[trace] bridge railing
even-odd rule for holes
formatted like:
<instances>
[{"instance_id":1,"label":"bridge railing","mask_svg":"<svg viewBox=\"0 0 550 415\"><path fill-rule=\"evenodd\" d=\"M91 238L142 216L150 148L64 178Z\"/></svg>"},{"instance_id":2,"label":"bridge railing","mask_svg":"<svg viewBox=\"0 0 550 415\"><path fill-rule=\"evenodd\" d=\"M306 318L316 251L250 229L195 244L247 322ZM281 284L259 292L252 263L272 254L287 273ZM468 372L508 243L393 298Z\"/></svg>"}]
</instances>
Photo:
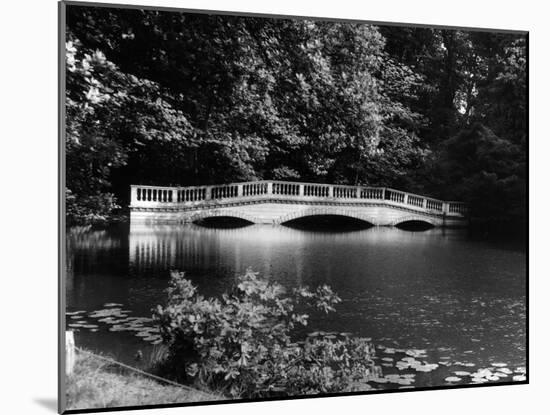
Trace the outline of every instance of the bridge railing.
<instances>
[{"instance_id":1,"label":"bridge railing","mask_svg":"<svg viewBox=\"0 0 550 415\"><path fill-rule=\"evenodd\" d=\"M465 203L454 201L444 201L424 196L389 188L292 182L267 180L261 181L235 183L220 185L175 187L131 185L131 207L168 207L191 206L236 200L245 200L251 198L275 199L282 196L293 199L301 199L305 201L332 200L343 200L350 203L359 203L369 200L436 214L442 214L452 216L466 216L468 211Z\"/></svg>"}]
</instances>

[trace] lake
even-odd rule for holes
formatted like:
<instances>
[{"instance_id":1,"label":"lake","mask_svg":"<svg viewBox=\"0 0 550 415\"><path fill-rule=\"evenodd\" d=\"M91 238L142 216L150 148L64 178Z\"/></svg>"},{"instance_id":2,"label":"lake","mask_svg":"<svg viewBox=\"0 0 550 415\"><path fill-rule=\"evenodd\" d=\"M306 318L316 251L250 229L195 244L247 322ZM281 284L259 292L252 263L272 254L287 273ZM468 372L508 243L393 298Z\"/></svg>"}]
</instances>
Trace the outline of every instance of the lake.
<instances>
[{"instance_id":1,"label":"lake","mask_svg":"<svg viewBox=\"0 0 550 415\"><path fill-rule=\"evenodd\" d=\"M137 366L144 365L160 337L150 323L151 308L164 303L171 270L184 271L205 296L216 296L228 289L240 274L251 268L263 277L289 287L328 284L342 299L335 314L313 316L307 329L344 332L373 339L381 372L378 387L420 387L470 383L507 382L524 379L526 360L526 252L514 243L478 241L470 238L465 230L435 228L421 231L411 231L387 227L374 227L366 229L314 231L277 225L254 225L236 228L212 228L192 224L174 226L138 226L106 230L71 229L67 234L67 326L75 331L76 344ZM395 382L397 378L406 372L412 382ZM135 363L134 356L140 349L146 358Z\"/></svg>"}]
</instances>

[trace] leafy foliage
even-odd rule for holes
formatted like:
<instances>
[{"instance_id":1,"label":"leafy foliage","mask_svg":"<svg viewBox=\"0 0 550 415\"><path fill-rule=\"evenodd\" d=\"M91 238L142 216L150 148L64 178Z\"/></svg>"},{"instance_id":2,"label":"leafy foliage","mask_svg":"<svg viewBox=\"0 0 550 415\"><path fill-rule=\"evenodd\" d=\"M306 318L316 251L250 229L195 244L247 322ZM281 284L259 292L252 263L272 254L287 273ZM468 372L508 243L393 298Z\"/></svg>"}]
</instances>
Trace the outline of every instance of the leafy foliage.
<instances>
[{"instance_id":1,"label":"leafy foliage","mask_svg":"<svg viewBox=\"0 0 550 415\"><path fill-rule=\"evenodd\" d=\"M85 212L105 195L114 195L113 206L98 203L98 217L108 218L117 205L128 206L128 184L185 185L208 184L260 179L279 179L395 187L436 196L467 194L469 199L483 196L475 184L465 193L466 182L439 175L448 165L448 140L464 136L476 125L482 125L525 155L527 146L526 87L526 36L519 34L381 26L365 24L230 16L79 6L68 6L67 81L67 185L80 220L94 215ZM525 211L523 194L517 193L507 213L505 208L498 218L517 216L518 209ZM477 209L481 218L492 219L492 209ZM510 166L509 177L517 174L524 166ZM512 185L506 191L512 195L516 186Z\"/></svg>"},{"instance_id":2,"label":"leafy foliage","mask_svg":"<svg viewBox=\"0 0 550 415\"><path fill-rule=\"evenodd\" d=\"M298 328L307 326L309 315L304 312L308 309L319 310L325 313L334 311L334 307L340 300L328 286L322 286L313 291L301 287L288 294L280 284L266 282L249 270L238 281L232 292L224 294L221 298L206 299L197 293L196 287L180 273L173 271L168 292L168 304L164 307L158 306L154 313L164 341L169 347L169 367L176 371L176 376L204 384L213 389L223 391L234 397L262 397L280 395L297 395L334 392L364 388L371 373L372 346L362 339L331 335L323 336L309 336L303 341L293 342L293 335Z\"/></svg>"}]
</instances>

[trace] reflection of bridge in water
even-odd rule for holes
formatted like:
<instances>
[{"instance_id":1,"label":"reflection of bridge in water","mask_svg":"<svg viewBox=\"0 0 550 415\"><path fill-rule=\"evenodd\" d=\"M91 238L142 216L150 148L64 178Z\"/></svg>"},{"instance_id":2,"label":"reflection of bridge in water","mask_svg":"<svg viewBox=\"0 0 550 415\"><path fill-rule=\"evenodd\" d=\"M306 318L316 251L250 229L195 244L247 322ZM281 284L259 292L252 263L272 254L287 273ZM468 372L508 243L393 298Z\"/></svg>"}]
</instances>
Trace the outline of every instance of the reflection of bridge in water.
<instances>
[{"instance_id":1,"label":"reflection of bridge in water","mask_svg":"<svg viewBox=\"0 0 550 415\"><path fill-rule=\"evenodd\" d=\"M339 232L326 232L306 231L284 226L268 226L256 225L229 229L211 228L190 224L175 226L170 224L162 225L130 224L128 256L132 273L141 276L166 276L168 270L184 271L198 283L205 277L207 281L214 276L224 276L228 278L244 272L249 267L267 277L274 275L297 284L310 283L318 277L327 284L341 272L341 268L356 263L373 261L381 255L393 255L411 248L421 253L424 247L434 243L434 236L440 246L445 245L453 235L462 235L461 230L436 229L414 232L388 227L375 227L353 231ZM380 266L382 272L389 272L394 262L389 260ZM359 251L361 255L352 255Z\"/></svg>"},{"instance_id":2,"label":"reflection of bridge in water","mask_svg":"<svg viewBox=\"0 0 550 415\"><path fill-rule=\"evenodd\" d=\"M387 188L273 181L259 181L221 185L190 187L166 187L131 185L131 223L187 223L213 217L231 217L243 219L253 223L278 224L308 216L327 215L343 216L358 219L379 226L394 226L405 222L416 221L424 222L434 226L466 226L467 209L464 203L444 201Z\"/></svg>"},{"instance_id":3,"label":"reflection of bridge in water","mask_svg":"<svg viewBox=\"0 0 550 415\"><path fill-rule=\"evenodd\" d=\"M136 224L131 225L129 237L129 261L136 272L152 270L183 269L232 268L238 270L245 270L249 265L246 259L241 265L242 258L247 256L247 252L255 251L257 262L271 263L273 254L272 248L278 244L302 244L303 235L291 229L282 228L275 234L266 235L265 230L254 226L243 228L221 229L212 229L194 225L173 226L167 225L155 225L151 226Z\"/></svg>"}]
</instances>

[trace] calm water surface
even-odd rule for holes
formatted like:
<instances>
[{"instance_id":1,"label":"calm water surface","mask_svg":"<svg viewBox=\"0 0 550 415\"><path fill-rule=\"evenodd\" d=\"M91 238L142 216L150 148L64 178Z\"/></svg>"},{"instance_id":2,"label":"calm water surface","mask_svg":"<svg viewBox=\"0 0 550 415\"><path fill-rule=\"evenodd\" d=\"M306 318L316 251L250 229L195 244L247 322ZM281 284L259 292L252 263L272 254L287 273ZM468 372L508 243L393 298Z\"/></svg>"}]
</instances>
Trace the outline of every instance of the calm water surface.
<instances>
[{"instance_id":1,"label":"calm water surface","mask_svg":"<svg viewBox=\"0 0 550 415\"><path fill-rule=\"evenodd\" d=\"M515 370L526 365L525 330L526 253L520 249L507 245L470 240L464 231L435 229L418 232L375 227L364 230L341 232L319 232L267 225L256 225L234 229L203 228L195 224L175 227L146 227L105 231L69 231L68 238L67 321L76 331L76 344L134 364L133 355L140 349L146 355L153 349L154 335L140 337L139 326L147 326L151 308L165 302L170 270L184 271L206 296L216 296L232 285L236 276L251 268L267 278L288 286L329 284L343 300L336 313L326 316L313 316L309 330L350 332L357 336L370 337L375 345L383 373L399 373L394 364L407 349L422 349L419 360L440 365L437 370L417 374L415 386L443 385L456 370L472 372L496 364ZM111 320L99 321L104 315L96 311L118 309L123 316L145 317L135 331L118 331ZM512 381L511 374L497 378L503 382Z\"/></svg>"}]
</instances>

